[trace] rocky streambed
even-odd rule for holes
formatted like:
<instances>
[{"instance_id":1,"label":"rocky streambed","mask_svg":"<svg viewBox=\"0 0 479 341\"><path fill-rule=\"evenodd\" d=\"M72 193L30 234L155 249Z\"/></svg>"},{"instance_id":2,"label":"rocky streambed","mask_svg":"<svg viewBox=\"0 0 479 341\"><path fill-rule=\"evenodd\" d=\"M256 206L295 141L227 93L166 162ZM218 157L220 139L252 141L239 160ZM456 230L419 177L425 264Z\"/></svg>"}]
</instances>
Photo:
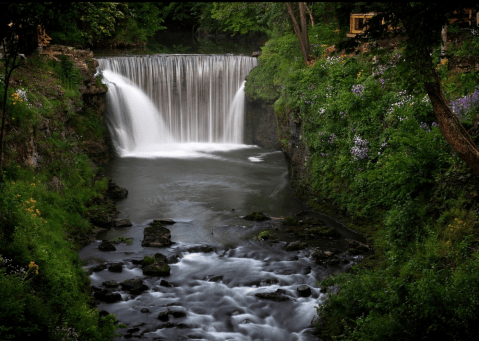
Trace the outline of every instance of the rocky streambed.
<instances>
[{"instance_id":1,"label":"rocky streambed","mask_svg":"<svg viewBox=\"0 0 479 341\"><path fill-rule=\"evenodd\" d=\"M326 298L328 288L318 288L317 281L335 271L344 271L371 251L363 239L334 220L310 211L295 198L284 179L284 160L275 152L267 154L261 149L246 149L232 153L215 153L221 160L181 160L167 159L155 160L121 159L114 161L109 171L115 181L128 188L128 197L118 202L120 216L111 222L112 227L99 233L95 241L80 252L90 274L92 289L92 304L97 305L102 314L112 313L127 327L119 330L119 340L129 338L152 340L315 340L311 323L317 308ZM258 154L262 155L264 163L250 162ZM232 170L240 171L240 176L232 177Z\"/></svg>"}]
</instances>

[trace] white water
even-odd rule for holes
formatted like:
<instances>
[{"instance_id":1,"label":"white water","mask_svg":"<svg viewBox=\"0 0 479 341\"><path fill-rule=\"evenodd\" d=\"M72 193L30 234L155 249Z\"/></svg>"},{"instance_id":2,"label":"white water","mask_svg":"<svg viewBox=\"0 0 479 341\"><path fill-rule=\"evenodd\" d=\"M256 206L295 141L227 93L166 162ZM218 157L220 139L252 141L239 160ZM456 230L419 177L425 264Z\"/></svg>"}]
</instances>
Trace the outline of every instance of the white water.
<instances>
[{"instance_id":1,"label":"white water","mask_svg":"<svg viewBox=\"0 0 479 341\"><path fill-rule=\"evenodd\" d=\"M141 157L184 157L203 156L212 151L226 151L243 147L244 109L244 93L245 77L257 63L255 58L240 56L192 55L160 55L143 57L122 57L99 59L100 69L109 88L107 95L108 107L108 123L116 151L120 156Z\"/></svg>"}]
</instances>

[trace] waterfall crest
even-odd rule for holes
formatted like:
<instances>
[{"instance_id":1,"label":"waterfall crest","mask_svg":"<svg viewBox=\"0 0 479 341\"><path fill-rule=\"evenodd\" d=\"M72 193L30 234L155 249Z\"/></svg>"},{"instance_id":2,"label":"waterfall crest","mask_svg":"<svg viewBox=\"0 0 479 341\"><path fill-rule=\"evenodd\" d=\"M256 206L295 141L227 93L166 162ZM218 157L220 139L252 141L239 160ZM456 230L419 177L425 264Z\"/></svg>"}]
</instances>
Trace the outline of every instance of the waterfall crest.
<instances>
[{"instance_id":1,"label":"waterfall crest","mask_svg":"<svg viewBox=\"0 0 479 341\"><path fill-rule=\"evenodd\" d=\"M99 59L99 68L110 89L108 93L109 111L109 126L112 131L113 138L121 156L136 149L166 143L218 143L243 144L244 108L244 79L257 64L256 58L241 56L215 55L154 55L152 56L139 56L117 57ZM144 92L141 97L137 91Z\"/></svg>"}]
</instances>

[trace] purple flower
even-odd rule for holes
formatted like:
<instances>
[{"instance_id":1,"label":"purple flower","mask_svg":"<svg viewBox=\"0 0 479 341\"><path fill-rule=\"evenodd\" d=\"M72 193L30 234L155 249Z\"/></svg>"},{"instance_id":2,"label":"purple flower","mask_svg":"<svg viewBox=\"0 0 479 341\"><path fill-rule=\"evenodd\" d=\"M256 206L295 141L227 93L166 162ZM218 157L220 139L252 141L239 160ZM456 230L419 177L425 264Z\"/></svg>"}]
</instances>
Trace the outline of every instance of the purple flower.
<instances>
[{"instance_id":1,"label":"purple flower","mask_svg":"<svg viewBox=\"0 0 479 341\"><path fill-rule=\"evenodd\" d=\"M360 84L356 84L358 85L353 85L352 89L351 90L352 93L356 94L356 96L361 96L362 93L365 89L364 85Z\"/></svg>"},{"instance_id":2,"label":"purple flower","mask_svg":"<svg viewBox=\"0 0 479 341\"><path fill-rule=\"evenodd\" d=\"M355 144L351 149L350 151L354 160L356 161L368 158L368 154L369 148L368 146L369 142L368 140L364 140L359 136L361 135L355 135L354 140L354 144Z\"/></svg>"},{"instance_id":3,"label":"purple flower","mask_svg":"<svg viewBox=\"0 0 479 341\"><path fill-rule=\"evenodd\" d=\"M463 115L475 107L479 105L479 87L476 87L474 92L471 94L455 100L451 100L450 103L451 110L462 120L464 119Z\"/></svg>"}]
</instances>

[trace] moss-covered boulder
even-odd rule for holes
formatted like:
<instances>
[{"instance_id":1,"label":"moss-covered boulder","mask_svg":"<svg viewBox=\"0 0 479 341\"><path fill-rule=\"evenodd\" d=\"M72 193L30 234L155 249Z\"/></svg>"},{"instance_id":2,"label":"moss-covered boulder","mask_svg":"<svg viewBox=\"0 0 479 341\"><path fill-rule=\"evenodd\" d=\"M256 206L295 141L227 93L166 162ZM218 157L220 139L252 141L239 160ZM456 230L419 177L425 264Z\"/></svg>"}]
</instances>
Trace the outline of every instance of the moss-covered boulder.
<instances>
[{"instance_id":1,"label":"moss-covered boulder","mask_svg":"<svg viewBox=\"0 0 479 341\"><path fill-rule=\"evenodd\" d=\"M170 268L167 262L167 258L163 254L157 253L152 257L145 256L142 262L143 268L143 274L151 276L166 276L170 274Z\"/></svg>"},{"instance_id":2,"label":"moss-covered boulder","mask_svg":"<svg viewBox=\"0 0 479 341\"><path fill-rule=\"evenodd\" d=\"M158 221L153 221L149 226L144 229L144 237L141 245L144 247L164 247L168 246L172 244L171 239L171 234L170 230L166 228Z\"/></svg>"},{"instance_id":3,"label":"moss-covered boulder","mask_svg":"<svg viewBox=\"0 0 479 341\"><path fill-rule=\"evenodd\" d=\"M263 212L258 212L254 211L244 217L244 219L252 221L262 221L272 219L263 214Z\"/></svg>"}]
</instances>

